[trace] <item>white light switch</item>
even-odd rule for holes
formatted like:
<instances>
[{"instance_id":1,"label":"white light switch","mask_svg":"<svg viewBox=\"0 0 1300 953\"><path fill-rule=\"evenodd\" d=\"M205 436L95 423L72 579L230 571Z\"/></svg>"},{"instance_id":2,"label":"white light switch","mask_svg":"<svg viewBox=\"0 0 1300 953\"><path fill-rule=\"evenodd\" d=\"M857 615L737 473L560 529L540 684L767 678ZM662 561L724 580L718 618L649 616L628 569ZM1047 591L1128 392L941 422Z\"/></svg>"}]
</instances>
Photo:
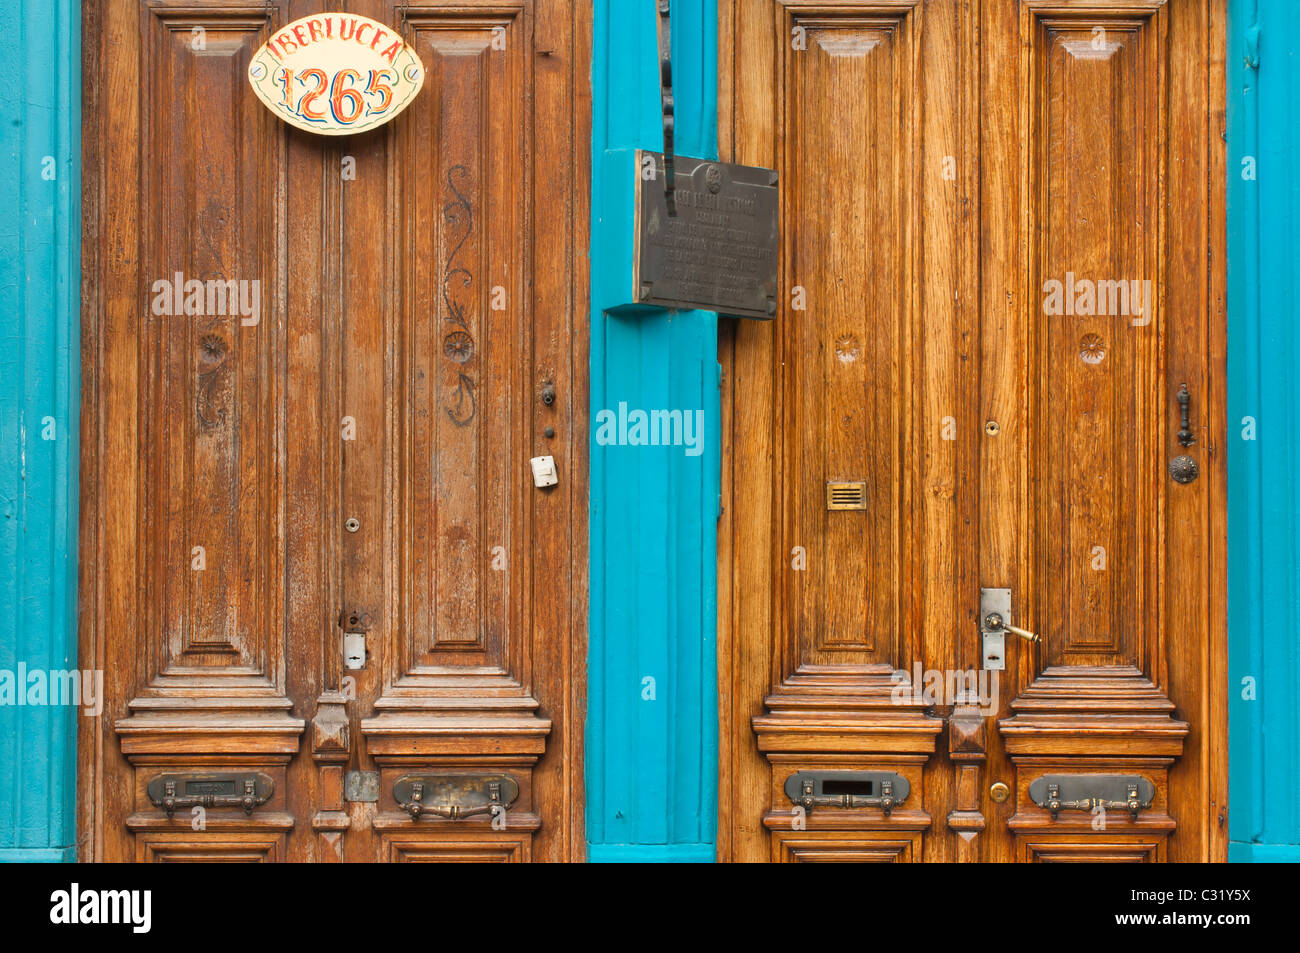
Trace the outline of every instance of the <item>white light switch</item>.
<instances>
[{"instance_id":1,"label":"white light switch","mask_svg":"<svg viewBox=\"0 0 1300 953\"><path fill-rule=\"evenodd\" d=\"M535 486L541 488L555 485L559 482L554 458L550 456L539 456L530 460Z\"/></svg>"}]
</instances>

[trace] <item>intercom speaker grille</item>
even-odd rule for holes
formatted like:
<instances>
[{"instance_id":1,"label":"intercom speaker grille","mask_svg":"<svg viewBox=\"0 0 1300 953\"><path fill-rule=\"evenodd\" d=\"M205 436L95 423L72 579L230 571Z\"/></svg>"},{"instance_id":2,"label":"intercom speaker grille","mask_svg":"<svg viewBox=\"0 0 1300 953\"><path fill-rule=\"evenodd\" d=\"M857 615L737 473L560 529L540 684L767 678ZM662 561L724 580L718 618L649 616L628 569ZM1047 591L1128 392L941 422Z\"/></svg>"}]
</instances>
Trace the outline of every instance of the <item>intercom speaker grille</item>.
<instances>
[{"instance_id":1,"label":"intercom speaker grille","mask_svg":"<svg viewBox=\"0 0 1300 953\"><path fill-rule=\"evenodd\" d=\"M829 481L826 486L826 502L828 510L866 510L866 481Z\"/></svg>"}]
</instances>

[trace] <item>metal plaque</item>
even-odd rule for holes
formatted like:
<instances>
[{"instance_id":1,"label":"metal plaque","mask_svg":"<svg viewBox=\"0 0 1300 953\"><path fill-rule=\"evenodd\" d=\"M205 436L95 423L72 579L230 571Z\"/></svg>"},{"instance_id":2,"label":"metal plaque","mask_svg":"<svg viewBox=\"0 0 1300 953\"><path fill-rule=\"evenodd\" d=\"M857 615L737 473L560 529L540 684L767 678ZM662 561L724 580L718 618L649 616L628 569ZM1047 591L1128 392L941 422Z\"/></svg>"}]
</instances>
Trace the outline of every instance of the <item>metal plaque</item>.
<instances>
[{"instance_id":1,"label":"metal plaque","mask_svg":"<svg viewBox=\"0 0 1300 953\"><path fill-rule=\"evenodd\" d=\"M638 151L637 170L636 233L634 267L634 293L637 303L671 308L710 310L726 315L764 319L774 318L777 308L778 224L777 173L772 170L675 155L674 215L669 215L662 153Z\"/></svg>"},{"instance_id":2,"label":"metal plaque","mask_svg":"<svg viewBox=\"0 0 1300 953\"><path fill-rule=\"evenodd\" d=\"M356 770L345 773L345 800L355 802L377 802L379 798L380 784L380 774L376 771L365 771Z\"/></svg>"}]
</instances>

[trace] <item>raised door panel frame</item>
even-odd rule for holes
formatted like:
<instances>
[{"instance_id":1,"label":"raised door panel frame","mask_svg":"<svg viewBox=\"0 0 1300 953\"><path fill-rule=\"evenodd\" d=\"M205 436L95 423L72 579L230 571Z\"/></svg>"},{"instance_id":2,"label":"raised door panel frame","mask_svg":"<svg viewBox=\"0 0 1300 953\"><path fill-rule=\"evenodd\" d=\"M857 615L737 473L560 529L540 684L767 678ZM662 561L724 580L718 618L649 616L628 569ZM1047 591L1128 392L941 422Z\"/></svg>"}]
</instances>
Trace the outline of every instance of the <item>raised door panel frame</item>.
<instances>
[{"instance_id":1,"label":"raised door panel frame","mask_svg":"<svg viewBox=\"0 0 1300 953\"><path fill-rule=\"evenodd\" d=\"M385 699L435 694L456 678L518 691L530 683L530 650L525 634L530 611L531 488L525 467L534 406L530 346L533 305L528 290L533 264L526 200L534 182L523 158L532 153L532 127L525 110L532 97L526 57L532 46L527 5L519 2L445 11L407 10L411 41L429 71L429 86L394 146L390 168L396 193L406 196L394 242L394 285L402 289L403 305L390 330L399 364L390 428L397 434L393 460L398 506L393 516L396 552ZM476 116L456 113L456 98L482 103ZM456 469L423 463L468 456L469 462ZM422 234L422 222L435 222L433 234ZM493 308L501 288L505 310Z\"/></svg>"},{"instance_id":2,"label":"raised door panel frame","mask_svg":"<svg viewBox=\"0 0 1300 953\"><path fill-rule=\"evenodd\" d=\"M746 371L733 377L734 400L743 404L751 436L766 418L769 437L763 447L745 447L762 465L734 470L732 494L747 501L735 571L752 581L770 579L771 600L758 624L771 633L771 701L824 698L827 707L893 706L893 673L917 657L911 565L917 557L903 528L914 499L918 465L913 437L919 388L916 357L923 334L919 296L906 291L884 305L899 354L862 333L821 329L818 315L854 311L852 301L836 292L831 281L809 310L795 310L787 299L774 332L767 326L738 329L747 340ZM853 213L872 214L896 235L901 252L887 265L894 285L911 290L918 265L912 233L920 218L921 192L913 186L921 152L921 97L910 95L919 67L923 5L913 0L849 3L801 2L794 0L741 0L726 13L739 32L729 40L777 78L769 101L733 103L735 92L723 86L724 107L746 110L746 146L732 146L740 161L777 167L783 177L781 220L794 222L809 213L821 220L833 212L825 204L811 210L798 206L793 195L826 195L825 182L801 189L800 169L811 149L787 128L817 118L814 110L800 109L800 97L810 76L805 60L884 57L874 71L884 85L879 100L894 149L875 206L850 209L840 227L851 230ZM799 611L815 573L790 571L793 548L807 544L799 528L826 524L828 516L845 525L841 539L847 548L868 546L858 535L883 523L879 544L897 557L883 597L876 636L867 636L865 621L856 632L829 632L804 623L819 613ZM782 368L807 349L807 334L821 334L819 357L858 372L856 387L883 372L889 383L874 390L885 399L876 428L887 435L877 459L854 461L851 442L831 439L849 426L821 411L830 390L819 377L809 386L799 386L816 364L783 373ZM826 512L824 481L865 477L873 507L865 512ZM810 273L822 275L820 261L835 250L800 251L794 229L785 228L780 281L785 289L808 283L787 272L798 255L807 258ZM809 407L824 425L834 452L816 468L805 465L802 429ZM808 560L825 568L837 562L826 552L808 553ZM835 580L826 578L821 599L829 605ZM801 30L807 47L796 50L790 39ZM823 475L809 484L806 477L816 469ZM775 530L757 524L765 516Z\"/></svg>"}]
</instances>

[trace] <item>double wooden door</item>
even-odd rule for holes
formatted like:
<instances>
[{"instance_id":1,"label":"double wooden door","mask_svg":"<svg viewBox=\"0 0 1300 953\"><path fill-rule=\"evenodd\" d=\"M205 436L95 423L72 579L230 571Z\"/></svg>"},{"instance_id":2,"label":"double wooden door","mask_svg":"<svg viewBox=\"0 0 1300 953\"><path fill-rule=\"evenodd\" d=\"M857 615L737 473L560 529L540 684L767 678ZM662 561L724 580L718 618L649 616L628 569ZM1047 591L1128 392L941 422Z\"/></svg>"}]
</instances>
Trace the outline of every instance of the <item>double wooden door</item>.
<instances>
[{"instance_id":1,"label":"double wooden door","mask_svg":"<svg viewBox=\"0 0 1300 953\"><path fill-rule=\"evenodd\" d=\"M722 762L719 856L737 860L1200 860L1224 858L1227 834L1224 459L1224 2L1220 0L722 0L720 131L724 157L781 172L783 306L775 323L736 323L724 329L724 520L719 535Z\"/></svg>"},{"instance_id":2,"label":"double wooden door","mask_svg":"<svg viewBox=\"0 0 1300 953\"><path fill-rule=\"evenodd\" d=\"M569 0L460 0L457 4L347 0L337 8L384 22L413 45L428 73L422 92L392 124L357 136L322 138L285 126L256 99L247 78L251 54L281 26L321 9L305 1L103 0L86 6L84 375L81 569L82 665L105 671L104 714L83 722L78 790L83 860L529 860L582 856L581 727L585 641L585 461L588 143L589 5ZM554 456L559 485L536 489L529 459Z\"/></svg>"}]
</instances>

